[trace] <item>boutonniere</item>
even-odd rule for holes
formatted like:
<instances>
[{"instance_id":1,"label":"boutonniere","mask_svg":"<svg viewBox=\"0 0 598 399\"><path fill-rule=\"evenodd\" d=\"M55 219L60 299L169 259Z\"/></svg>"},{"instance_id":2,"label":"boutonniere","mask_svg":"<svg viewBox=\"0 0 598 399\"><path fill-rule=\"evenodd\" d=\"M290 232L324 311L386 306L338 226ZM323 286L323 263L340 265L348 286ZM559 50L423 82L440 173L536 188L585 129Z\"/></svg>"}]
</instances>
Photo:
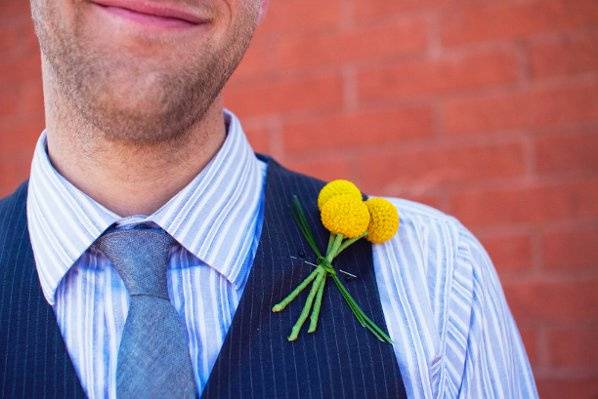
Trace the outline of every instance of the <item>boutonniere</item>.
<instances>
[{"instance_id":1,"label":"boutonniere","mask_svg":"<svg viewBox=\"0 0 598 399\"><path fill-rule=\"evenodd\" d=\"M390 343L392 338L366 315L340 279L333 264L334 259L358 240L365 239L373 243L382 243L392 238L398 229L399 217L396 207L387 200L380 198L373 198L363 201L361 192L352 182L340 179L332 181L324 186L318 195L317 202L322 222L325 228L331 232L324 256L318 247L313 233L308 223L302 205L296 196L293 197L292 211L295 222L317 259L314 270L292 291L271 309L275 313L285 309L287 305L297 298L307 287L311 286L304 306L288 338L289 342L296 340L303 325L310 318L308 333L316 332L325 287L328 277L332 280L358 322L383 342Z\"/></svg>"}]
</instances>

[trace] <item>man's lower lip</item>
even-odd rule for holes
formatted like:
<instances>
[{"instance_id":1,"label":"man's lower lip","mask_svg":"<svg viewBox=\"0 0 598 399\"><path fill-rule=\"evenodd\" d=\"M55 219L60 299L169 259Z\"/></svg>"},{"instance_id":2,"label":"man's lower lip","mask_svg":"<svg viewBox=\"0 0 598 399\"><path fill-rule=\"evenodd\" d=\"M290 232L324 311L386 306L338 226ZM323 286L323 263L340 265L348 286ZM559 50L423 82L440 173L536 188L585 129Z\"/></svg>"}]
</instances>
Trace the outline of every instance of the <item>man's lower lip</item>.
<instances>
[{"instance_id":1,"label":"man's lower lip","mask_svg":"<svg viewBox=\"0 0 598 399\"><path fill-rule=\"evenodd\" d=\"M128 9L117 7L96 5L100 8L107 12L120 18L126 19L130 21L150 27L153 27L167 29L173 29L190 28L198 25L187 21L179 19L163 17L145 14L137 12Z\"/></svg>"}]
</instances>

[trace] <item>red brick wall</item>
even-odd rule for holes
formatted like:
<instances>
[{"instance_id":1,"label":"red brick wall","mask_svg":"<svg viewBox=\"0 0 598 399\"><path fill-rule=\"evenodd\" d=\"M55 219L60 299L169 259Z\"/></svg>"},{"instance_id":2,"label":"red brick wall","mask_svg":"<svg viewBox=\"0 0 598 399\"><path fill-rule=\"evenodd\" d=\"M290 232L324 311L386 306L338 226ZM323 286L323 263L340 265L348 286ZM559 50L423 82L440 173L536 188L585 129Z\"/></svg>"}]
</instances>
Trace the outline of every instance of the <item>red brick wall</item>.
<instances>
[{"instance_id":1,"label":"red brick wall","mask_svg":"<svg viewBox=\"0 0 598 399\"><path fill-rule=\"evenodd\" d=\"M272 154L291 167L325 178L346 177L356 180L366 191L421 200L456 215L479 236L493 257L525 341L543 398L598 396L598 109L598 2L594 0L300 0L274 0L247 56L227 88L226 103L241 118L256 149ZM37 50L24 0L1 0L0 11L0 194L7 194L27 175L32 148L43 124L42 105Z\"/></svg>"}]
</instances>

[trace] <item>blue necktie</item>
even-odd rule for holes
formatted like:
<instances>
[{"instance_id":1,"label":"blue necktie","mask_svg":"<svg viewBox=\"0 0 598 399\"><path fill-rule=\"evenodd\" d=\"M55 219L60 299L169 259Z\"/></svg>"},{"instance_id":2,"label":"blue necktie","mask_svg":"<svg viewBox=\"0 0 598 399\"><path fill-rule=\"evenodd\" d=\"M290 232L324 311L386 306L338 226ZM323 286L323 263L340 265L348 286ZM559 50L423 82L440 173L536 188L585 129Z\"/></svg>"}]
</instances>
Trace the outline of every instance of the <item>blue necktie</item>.
<instances>
[{"instance_id":1,"label":"blue necktie","mask_svg":"<svg viewBox=\"0 0 598 399\"><path fill-rule=\"evenodd\" d=\"M100 237L95 245L112 263L124 282L130 297L128 315L124 326L118 354L117 367L117 398L190 398L196 395L194 377L185 326L168 297L166 273L168 264L169 250L175 241L168 233L161 229L133 229L109 232Z\"/></svg>"}]
</instances>

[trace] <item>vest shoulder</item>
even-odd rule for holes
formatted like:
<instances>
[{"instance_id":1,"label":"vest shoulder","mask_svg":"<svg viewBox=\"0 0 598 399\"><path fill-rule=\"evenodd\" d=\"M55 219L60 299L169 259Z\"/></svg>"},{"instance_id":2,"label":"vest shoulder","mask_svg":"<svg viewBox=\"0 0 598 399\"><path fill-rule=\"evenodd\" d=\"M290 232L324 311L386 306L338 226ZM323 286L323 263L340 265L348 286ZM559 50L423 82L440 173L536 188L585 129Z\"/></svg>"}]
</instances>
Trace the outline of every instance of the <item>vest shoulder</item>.
<instances>
[{"instance_id":1,"label":"vest shoulder","mask_svg":"<svg viewBox=\"0 0 598 399\"><path fill-rule=\"evenodd\" d=\"M2 232L10 226L17 218L21 217L25 210L26 204L28 181L24 181L15 191L7 196L0 199L0 237L3 236Z\"/></svg>"},{"instance_id":2,"label":"vest shoulder","mask_svg":"<svg viewBox=\"0 0 598 399\"><path fill-rule=\"evenodd\" d=\"M2 211L5 207L9 207L15 203L20 202L26 200L27 191L28 185L28 180L25 180L11 193L4 197L0 197L0 211Z\"/></svg>"}]
</instances>

